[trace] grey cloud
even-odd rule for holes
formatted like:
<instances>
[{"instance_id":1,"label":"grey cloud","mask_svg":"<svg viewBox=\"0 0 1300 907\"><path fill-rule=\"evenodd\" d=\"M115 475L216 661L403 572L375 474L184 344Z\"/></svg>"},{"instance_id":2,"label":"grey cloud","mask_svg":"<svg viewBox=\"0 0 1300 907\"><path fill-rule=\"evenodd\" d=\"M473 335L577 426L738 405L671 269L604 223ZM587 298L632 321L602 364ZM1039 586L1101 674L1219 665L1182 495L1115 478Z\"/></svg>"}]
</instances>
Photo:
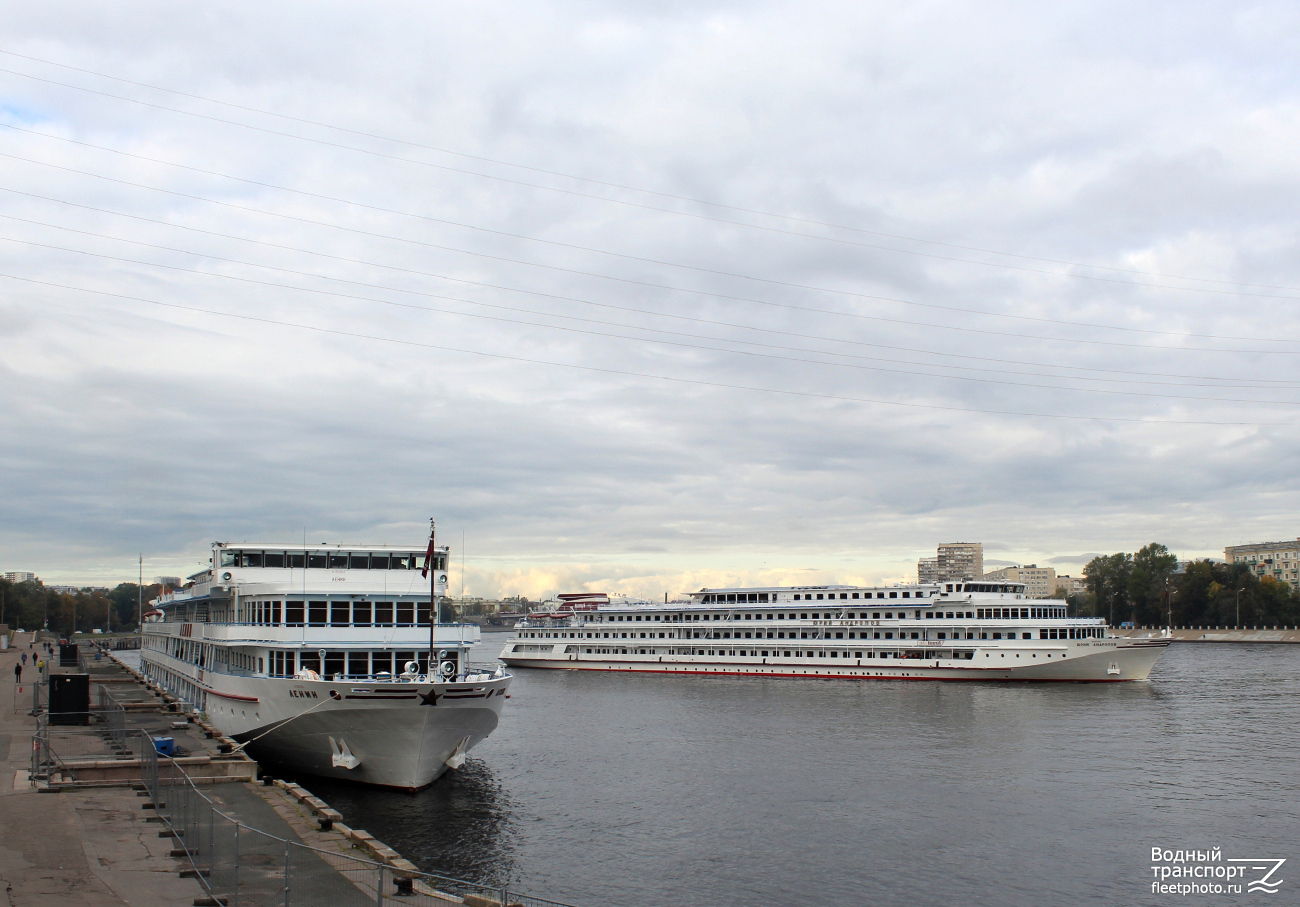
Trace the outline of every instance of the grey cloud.
<instances>
[{"instance_id":1,"label":"grey cloud","mask_svg":"<svg viewBox=\"0 0 1300 907\"><path fill-rule=\"evenodd\" d=\"M0 213L106 234L98 239L5 219L1 236L442 310L422 311L0 243L0 273L340 332L326 334L5 280L0 300L3 548L8 568L96 579L144 548L159 563L192 563L212 538L419 539L431 513L454 541L464 529L479 593L545 587L544 567L563 568L561 582L625 584L655 596L724 575L900 576L944 537L982 538L1000 556L1062 565L1164 539L1182 553L1213 554L1235 538L1293 533L1295 407L1080 392L1082 388L1295 402L1295 356L1235 350L1292 350L1298 323L1288 299L1133 286L1133 281L1223 290L1222 281L1300 287L1291 221L1297 198L1295 88L1289 43L1282 6L1113 9L1104 5L981 10L766 4L521 6L505 21L487 9L394 4L379 12L296 4L183 9L164 19L131 3L12 8L7 48L204 95L535 167L884 233L853 232L640 193L246 114L8 58L8 68L433 163L658 207L852 241L831 243L604 202L277 137L3 75L0 110L8 122L181 164L451 222L438 223L227 180L5 130L7 153L291 216L271 217L6 159L0 184L170 223L351 258L335 261L0 192ZM455 302L212 261L204 253L460 299ZM387 270L381 264L537 291L532 296ZM1114 331L1081 323L1263 339L1246 341ZM113 236L193 251L184 255L115 242ZM1106 267L1206 278L1157 280ZM602 336L613 333L693 344L695 348ZM1050 420L972 410L1082 417Z\"/></svg>"}]
</instances>

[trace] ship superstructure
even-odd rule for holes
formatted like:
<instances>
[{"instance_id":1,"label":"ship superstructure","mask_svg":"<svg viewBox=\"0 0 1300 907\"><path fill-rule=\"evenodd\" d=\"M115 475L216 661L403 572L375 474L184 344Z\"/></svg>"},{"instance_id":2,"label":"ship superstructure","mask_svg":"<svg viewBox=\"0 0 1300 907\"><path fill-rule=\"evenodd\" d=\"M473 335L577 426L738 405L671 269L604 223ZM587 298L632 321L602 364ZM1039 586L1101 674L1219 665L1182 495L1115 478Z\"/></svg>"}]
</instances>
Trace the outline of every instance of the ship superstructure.
<instances>
[{"instance_id":1,"label":"ship superstructure","mask_svg":"<svg viewBox=\"0 0 1300 907\"><path fill-rule=\"evenodd\" d=\"M347 545L325 546L213 543L211 567L190 577L186 587L154 600L144 623L141 663L145 674L207 717L221 732L248 744L252 754L311 773L406 789L423 788L449 767L459 767L468 751L495 729L511 678L500 664L476 668L468 658L480 632L473 624L437 622L433 604L445 595L448 549Z\"/></svg>"},{"instance_id":2,"label":"ship superstructure","mask_svg":"<svg viewBox=\"0 0 1300 907\"><path fill-rule=\"evenodd\" d=\"M1024 584L974 581L869 587L844 585L703 589L678 602L633 605L613 602L592 608L534 614L518 623L499 658L512 667L669 673L765 675L822 678L1077 681L1144 681L1169 642L1166 638L1130 639L1111 636L1103 619L1068 617L1065 601L1027 598Z\"/></svg>"}]
</instances>

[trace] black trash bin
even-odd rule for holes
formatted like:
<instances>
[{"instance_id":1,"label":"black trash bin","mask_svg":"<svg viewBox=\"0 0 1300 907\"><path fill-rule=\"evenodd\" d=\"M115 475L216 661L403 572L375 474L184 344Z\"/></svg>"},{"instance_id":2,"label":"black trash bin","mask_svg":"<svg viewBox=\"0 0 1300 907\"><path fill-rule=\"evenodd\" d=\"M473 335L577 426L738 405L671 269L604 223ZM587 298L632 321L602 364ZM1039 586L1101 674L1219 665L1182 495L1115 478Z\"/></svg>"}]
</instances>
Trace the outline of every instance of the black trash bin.
<instances>
[{"instance_id":1,"label":"black trash bin","mask_svg":"<svg viewBox=\"0 0 1300 907\"><path fill-rule=\"evenodd\" d=\"M90 674L52 674L49 678L49 695L48 700L49 724L54 725L85 725L89 724L90 700Z\"/></svg>"},{"instance_id":2,"label":"black trash bin","mask_svg":"<svg viewBox=\"0 0 1300 907\"><path fill-rule=\"evenodd\" d=\"M74 643L59 643L59 667L74 667L78 666L78 646Z\"/></svg>"}]
</instances>

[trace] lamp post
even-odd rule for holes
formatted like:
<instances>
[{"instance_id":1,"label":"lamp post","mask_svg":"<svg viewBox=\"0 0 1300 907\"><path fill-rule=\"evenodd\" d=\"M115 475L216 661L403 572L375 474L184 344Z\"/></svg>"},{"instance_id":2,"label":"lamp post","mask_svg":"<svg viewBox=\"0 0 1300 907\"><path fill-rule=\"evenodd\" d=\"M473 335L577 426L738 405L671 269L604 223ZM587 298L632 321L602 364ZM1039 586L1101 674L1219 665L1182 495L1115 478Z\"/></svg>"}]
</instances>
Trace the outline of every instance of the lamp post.
<instances>
[{"instance_id":1,"label":"lamp post","mask_svg":"<svg viewBox=\"0 0 1300 907\"><path fill-rule=\"evenodd\" d=\"M1236 591L1236 628L1240 630L1240 593L1241 589L1239 586Z\"/></svg>"}]
</instances>

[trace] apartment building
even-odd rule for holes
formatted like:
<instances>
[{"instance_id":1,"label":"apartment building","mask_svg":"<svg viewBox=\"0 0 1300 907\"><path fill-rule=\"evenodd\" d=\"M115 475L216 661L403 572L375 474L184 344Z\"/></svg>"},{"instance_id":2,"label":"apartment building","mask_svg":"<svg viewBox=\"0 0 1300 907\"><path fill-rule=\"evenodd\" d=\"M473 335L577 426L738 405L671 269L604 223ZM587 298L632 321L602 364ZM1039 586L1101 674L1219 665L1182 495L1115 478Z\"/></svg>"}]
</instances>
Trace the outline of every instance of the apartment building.
<instances>
[{"instance_id":1,"label":"apartment building","mask_svg":"<svg viewBox=\"0 0 1300 907\"><path fill-rule=\"evenodd\" d=\"M1057 579L1054 567L1040 568L1033 564L1029 565L1003 567L985 574L982 578L1006 582L1024 583L1026 587L1026 594L1032 597L1041 598L1051 597L1057 590Z\"/></svg>"},{"instance_id":2,"label":"apartment building","mask_svg":"<svg viewBox=\"0 0 1300 907\"><path fill-rule=\"evenodd\" d=\"M918 582L935 582L956 581L981 578L983 571L982 543L965 543L959 542L938 545L936 558L921 558L918 562Z\"/></svg>"},{"instance_id":3,"label":"apartment building","mask_svg":"<svg viewBox=\"0 0 1300 907\"><path fill-rule=\"evenodd\" d=\"M1300 539L1284 541L1266 542L1225 547L1225 562L1230 563L1248 563L1255 575L1262 580L1266 575L1293 588L1300 582Z\"/></svg>"},{"instance_id":4,"label":"apartment building","mask_svg":"<svg viewBox=\"0 0 1300 907\"><path fill-rule=\"evenodd\" d=\"M937 557L921 558L918 562L918 583L935 583L941 581L939 570L939 563Z\"/></svg>"}]
</instances>

